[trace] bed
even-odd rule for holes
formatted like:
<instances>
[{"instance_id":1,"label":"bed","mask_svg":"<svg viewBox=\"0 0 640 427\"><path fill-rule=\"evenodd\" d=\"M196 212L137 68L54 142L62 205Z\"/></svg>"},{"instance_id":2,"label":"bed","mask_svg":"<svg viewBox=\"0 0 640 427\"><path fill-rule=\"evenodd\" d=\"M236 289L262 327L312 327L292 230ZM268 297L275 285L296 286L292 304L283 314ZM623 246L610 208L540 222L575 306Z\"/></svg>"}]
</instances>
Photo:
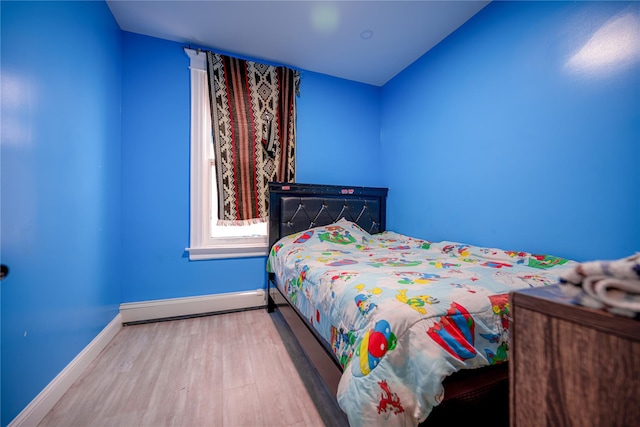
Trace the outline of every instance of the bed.
<instances>
[{"instance_id":1,"label":"bed","mask_svg":"<svg viewBox=\"0 0 640 427\"><path fill-rule=\"evenodd\" d=\"M348 417L350 425L434 425L476 421L479 415L495 426L508 424L508 381L506 364L509 334L508 293L512 290L555 283L562 269L572 267L574 262L557 257L473 246L455 242L431 242L386 230L386 188L380 188L284 183L270 183L270 201L268 277L268 310L281 312L308 357Z\"/></svg>"}]
</instances>

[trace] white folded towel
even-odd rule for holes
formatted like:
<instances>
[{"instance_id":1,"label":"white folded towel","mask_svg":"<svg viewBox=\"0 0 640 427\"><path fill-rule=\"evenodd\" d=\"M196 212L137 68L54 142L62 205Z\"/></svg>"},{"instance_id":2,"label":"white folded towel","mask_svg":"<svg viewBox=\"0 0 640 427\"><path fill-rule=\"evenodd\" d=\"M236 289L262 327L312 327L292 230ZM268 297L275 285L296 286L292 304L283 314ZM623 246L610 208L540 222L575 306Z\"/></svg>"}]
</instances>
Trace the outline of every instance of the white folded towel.
<instances>
[{"instance_id":1,"label":"white folded towel","mask_svg":"<svg viewBox=\"0 0 640 427\"><path fill-rule=\"evenodd\" d=\"M596 261L584 262L569 270L562 274L561 281L576 284L580 284L585 276L604 276L622 279L633 279L640 280L640 252L633 255L622 259L609 261Z\"/></svg>"},{"instance_id":2,"label":"white folded towel","mask_svg":"<svg viewBox=\"0 0 640 427\"><path fill-rule=\"evenodd\" d=\"M607 305L614 307L631 310L635 312L640 312L640 280L623 280L612 278L605 278L594 283L594 289L596 296Z\"/></svg>"},{"instance_id":3,"label":"white folded towel","mask_svg":"<svg viewBox=\"0 0 640 427\"><path fill-rule=\"evenodd\" d=\"M640 316L640 252L629 257L612 261L594 261L582 263L562 274L560 280L565 294L574 297L579 304L598 309L603 309L612 313L632 317Z\"/></svg>"}]
</instances>

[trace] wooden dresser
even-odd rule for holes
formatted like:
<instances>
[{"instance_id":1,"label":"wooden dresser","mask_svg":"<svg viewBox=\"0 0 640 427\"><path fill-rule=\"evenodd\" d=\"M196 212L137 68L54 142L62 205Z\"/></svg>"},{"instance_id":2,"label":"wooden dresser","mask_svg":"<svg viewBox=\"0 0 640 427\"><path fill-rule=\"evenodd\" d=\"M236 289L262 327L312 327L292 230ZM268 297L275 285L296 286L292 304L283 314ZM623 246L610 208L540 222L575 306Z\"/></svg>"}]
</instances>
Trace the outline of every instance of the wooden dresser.
<instances>
[{"instance_id":1,"label":"wooden dresser","mask_svg":"<svg viewBox=\"0 0 640 427\"><path fill-rule=\"evenodd\" d=\"M515 427L540 426L559 427L565 426L586 427L614 426L627 427L640 426L640 321L613 315L609 313L572 304L557 285L514 292L510 296L512 321L510 359L510 426Z\"/></svg>"}]
</instances>

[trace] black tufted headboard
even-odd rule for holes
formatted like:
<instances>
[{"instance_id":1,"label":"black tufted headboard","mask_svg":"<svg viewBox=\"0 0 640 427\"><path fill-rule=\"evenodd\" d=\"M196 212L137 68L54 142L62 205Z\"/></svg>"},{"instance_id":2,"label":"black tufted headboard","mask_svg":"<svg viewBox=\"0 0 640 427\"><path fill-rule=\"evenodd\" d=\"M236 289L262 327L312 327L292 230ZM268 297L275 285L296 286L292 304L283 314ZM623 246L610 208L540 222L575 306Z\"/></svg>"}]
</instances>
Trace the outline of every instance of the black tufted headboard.
<instances>
[{"instance_id":1,"label":"black tufted headboard","mask_svg":"<svg viewBox=\"0 0 640 427\"><path fill-rule=\"evenodd\" d=\"M378 233L386 230L386 206L387 188L365 187L353 187L330 185L323 185L271 182L269 186L270 193L269 218L269 248L282 237L311 228L330 224L342 218L356 223L363 229L372 234Z\"/></svg>"}]
</instances>

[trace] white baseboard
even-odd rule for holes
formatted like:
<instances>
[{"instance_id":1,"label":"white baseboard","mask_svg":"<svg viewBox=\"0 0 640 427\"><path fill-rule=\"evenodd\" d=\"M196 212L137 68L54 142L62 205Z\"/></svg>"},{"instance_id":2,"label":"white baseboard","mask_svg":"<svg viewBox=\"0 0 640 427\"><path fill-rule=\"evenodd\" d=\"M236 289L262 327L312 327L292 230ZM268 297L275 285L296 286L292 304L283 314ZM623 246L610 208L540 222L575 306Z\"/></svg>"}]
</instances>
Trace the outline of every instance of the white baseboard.
<instances>
[{"instance_id":1,"label":"white baseboard","mask_svg":"<svg viewBox=\"0 0 640 427\"><path fill-rule=\"evenodd\" d=\"M189 297L147 301L131 303L124 303L120 305L120 312L123 323L139 322L185 316L261 307L266 304L266 293L264 289L260 289L253 291L227 293L193 297Z\"/></svg>"},{"instance_id":2,"label":"white baseboard","mask_svg":"<svg viewBox=\"0 0 640 427\"><path fill-rule=\"evenodd\" d=\"M90 364L115 336L121 330L123 321L118 313L111 322L77 355L9 424L8 427L29 427L38 425L64 394L73 384Z\"/></svg>"}]
</instances>

